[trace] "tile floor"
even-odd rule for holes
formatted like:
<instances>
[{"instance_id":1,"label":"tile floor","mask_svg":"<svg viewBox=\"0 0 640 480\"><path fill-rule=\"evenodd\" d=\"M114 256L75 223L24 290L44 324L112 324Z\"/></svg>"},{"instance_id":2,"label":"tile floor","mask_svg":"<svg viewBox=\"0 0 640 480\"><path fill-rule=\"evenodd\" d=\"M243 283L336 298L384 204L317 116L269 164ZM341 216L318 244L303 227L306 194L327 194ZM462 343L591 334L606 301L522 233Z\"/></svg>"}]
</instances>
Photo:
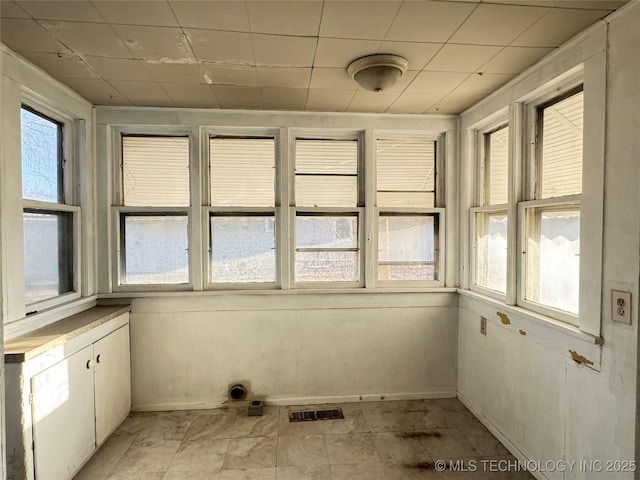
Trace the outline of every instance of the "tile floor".
<instances>
[{"instance_id":1,"label":"tile floor","mask_svg":"<svg viewBox=\"0 0 640 480\"><path fill-rule=\"evenodd\" d=\"M386 479L401 480L515 480L534 479L529 474L522 472L498 472L498 460L516 461L489 431L456 399L342 403L345 419L297 423L290 423L288 417L289 407L266 407L263 417L248 417L246 408L143 413L132 413L91 459L74 480L378 480ZM462 460L471 471L435 471L435 460ZM312 405L297 409L314 409Z\"/></svg>"}]
</instances>

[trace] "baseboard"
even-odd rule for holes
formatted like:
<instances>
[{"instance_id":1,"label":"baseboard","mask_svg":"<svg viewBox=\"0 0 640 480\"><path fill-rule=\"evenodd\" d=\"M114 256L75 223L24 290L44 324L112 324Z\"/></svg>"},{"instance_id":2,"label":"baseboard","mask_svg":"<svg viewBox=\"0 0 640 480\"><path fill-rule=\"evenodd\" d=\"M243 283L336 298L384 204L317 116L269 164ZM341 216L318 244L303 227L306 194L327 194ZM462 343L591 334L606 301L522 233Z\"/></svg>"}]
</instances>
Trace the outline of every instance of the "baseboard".
<instances>
[{"instance_id":1,"label":"baseboard","mask_svg":"<svg viewBox=\"0 0 640 480\"><path fill-rule=\"evenodd\" d=\"M293 397L271 398L263 399L265 405L272 406L307 405L314 404L347 403L379 401L413 400L447 398L455 398L458 393L454 390L449 391L427 392L382 394L353 395L335 396ZM235 406L242 407L249 404L245 402L230 403L226 401L213 402L176 403L154 404L148 404L132 405L132 412L156 411L187 410L208 409L213 409L225 406Z\"/></svg>"},{"instance_id":2,"label":"baseboard","mask_svg":"<svg viewBox=\"0 0 640 480\"><path fill-rule=\"evenodd\" d=\"M471 412L504 446L519 462L524 463L532 461L514 444L486 417L477 409L474 406L472 402L461 393L457 393L458 398ZM531 471L530 474L538 480L549 480L549 478L542 473L537 471Z\"/></svg>"}]
</instances>

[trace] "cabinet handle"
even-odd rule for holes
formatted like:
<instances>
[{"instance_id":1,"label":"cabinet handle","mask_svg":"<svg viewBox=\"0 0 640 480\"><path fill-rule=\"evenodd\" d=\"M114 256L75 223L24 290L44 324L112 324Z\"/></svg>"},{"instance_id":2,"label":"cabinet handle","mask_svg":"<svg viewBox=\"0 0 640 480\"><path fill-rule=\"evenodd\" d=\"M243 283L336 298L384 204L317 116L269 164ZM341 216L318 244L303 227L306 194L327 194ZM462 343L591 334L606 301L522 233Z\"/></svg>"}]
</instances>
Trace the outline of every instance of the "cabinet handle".
<instances>
[{"instance_id":1,"label":"cabinet handle","mask_svg":"<svg viewBox=\"0 0 640 480\"><path fill-rule=\"evenodd\" d=\"M96 362L99 363L101 362L101 354L98 354L96 358Z\"/></svg>"},{"instance_id":2,"label":"cabinet handle","mask_svg":"<svg viewBox=\"0 0 640 480\"><path fill-rule=\"evenodd\" d=\"M86 369L91 369L91 360L88 360L86 363Z\"/></svg>"}]
</instances>

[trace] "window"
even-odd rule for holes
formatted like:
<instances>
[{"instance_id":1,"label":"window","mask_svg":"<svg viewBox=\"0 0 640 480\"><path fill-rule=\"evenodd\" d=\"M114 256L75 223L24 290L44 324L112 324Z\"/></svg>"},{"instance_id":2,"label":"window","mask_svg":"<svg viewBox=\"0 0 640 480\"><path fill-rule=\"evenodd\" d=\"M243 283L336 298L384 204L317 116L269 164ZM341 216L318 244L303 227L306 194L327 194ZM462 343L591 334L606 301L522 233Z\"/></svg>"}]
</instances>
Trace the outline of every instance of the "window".
<instances>
[{"instance_id":1,"label":"window","mask_svg":"<svg viewBox=\"0 0 640 480\"><path fill-rule=\"evenodd\" d=\"M189 137L173 136L122 135L122 199L123 207L119 208L120 253L119 279L121 285L172 285L189 283L188 207L190 203L189 174Z\"/></svg>"},{"instance_id":2,"label":"window","mask_svg":"<svg viewBox=\"0 0 640 480\"><path fill-rule=\"evenodd\" d=\"M209 256L209 283L214 284L276 284L275 217L275 138L213 136L209 140L209 170L211 207L208 212Z\"/></svg>"},{"instance_id":3,"label":"window","mask_svg":"<svg viewBox=\"0 0 640 480\"><path fill-rule=\"evenodd\" d=\"M28 311L34 309L33 305L50 306L58 297L68 298L70 294L78 292L78 277L79 265L76 227L80 220L80 208L73 205L74 198L72 165L65 157L65 145L63 135L67 129L65 124L36 111L24 105L21 109L21 147L24 253L24 296Z\"/></svg>"},{"instance_id":4,"label":"window","mask_svg":"<svg viewBox=\"0 0 640 480\"><path fill-rule=\"evenodd\" d=\"M509 128L506 124L486 132L480 132L481 161L478 170L479 175L477 208L472 209L474 253L473 285L501 295L506 294L507 284L507 229L508 223L507 206L508 200Z\"/></svg>"},{"instance_id":5,"label":"window","mask_svg":"<svg viewBox=\"0 0 640 480\"><path fill-rule=\"evenodd\" d=\"M359 147L358 140L295 139L295 239L294 278L296 282L347 282L359 286L361 277L360 252L359 166Z\"/></svg>"},{"instance_id":6,"label":"window","mask_svg":"<svg viewBox=\"0 0 640 480\"><path fill-rule=\"evenodd\" d=\"M378 281L382 283L387 282L437 282L441 276L438 270L440 264L439 233L441 211L436 208L436 142L423 140L377 139L376 146L378 225Z\"/></svg>"},{"instance_id":7,"label":"window","mask_svg":"<svg viewBox=\"0 0 640 480\"><path fill-rule=\"evenodd\" d=\"M581 87L535 108L536 122L535 164L529 184L529 200L519 204L519 216L521 229L523 258L521 303L531 308L556 315L568 322L577 323L579 301L580 203L582 187L583 129L583 95Z\"/></svg>"}]
</instances>

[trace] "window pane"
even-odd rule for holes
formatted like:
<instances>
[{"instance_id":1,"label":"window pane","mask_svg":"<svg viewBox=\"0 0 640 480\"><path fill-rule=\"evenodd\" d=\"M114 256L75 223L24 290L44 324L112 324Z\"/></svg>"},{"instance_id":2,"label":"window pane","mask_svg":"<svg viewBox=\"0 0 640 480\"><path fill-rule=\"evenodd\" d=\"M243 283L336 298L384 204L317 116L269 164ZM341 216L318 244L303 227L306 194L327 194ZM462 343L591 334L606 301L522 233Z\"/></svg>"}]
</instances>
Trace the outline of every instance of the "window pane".
<instances>
[{"instance_id":1,"label":"window pane","mask_svg":"<svg viewBox=\"0 0 640 480\"><path fill-rule=\"evenodd\" d=\"M25 287L25 301L27 305L73 291L73 214L65 212L23 212L24 236L24 265Z\"/></svg>"},{"instance_id":2,"label":"window pane","mask_svg":"<svg viewBox=\"0 0 640 480\"><path fill-rule=\"evenodd\" d=\"M542 170L542 198L546 198L581 193L582 179L583 123L583 92L579 93L543 109L541 140Z\"/></svg>"},{"instance_id":3,"label":"window pane","mask_svg":"<svg viewBox=\"0 0 640 480\"><path fill-rule=\"evenodd\" d=\"M358 206L358 142L354 140L296 140L295 197L297 206L319 206L346 207Z\"/></svg>"},{"instance_id":4,"label":"window pane","mask_svg":"<svg viewBox=\"0 0 640 480\"><path fill-rule=\"evenodd\" d=\"M171 284L188 283L189 279L188 270L188 245L187 232L188 220L187 216L132 216L126 215L124 219L124 227L125 273L123 282L127 284Z\"/></svg>"},{"instance_id":5,"label":"window pane","mask_svg":"<svg viewBox=\"0 0 640 480\"><path fill-rule=\"evenodd\" d=\"M475 283L482 287L502 293L506 293L507 257L507 216L505 211L496 213L476 213L476 252Z\"/></svg>"},{"instance_id":6,"label":"window pane","mask_svg":"<svg viewBox=\"0 0 640 480\"><path fill-rule=\"evenodd\" d=\"M317 282L332 281L336 282L347 281L359 281L359 256L357 251L297 251L295 255L295 277L296 281L307 282Z\"/></svg>"},{"instance_id":7,"label":"window pane","mask_svg":"<svg viewBox=\"0 0 640 480\"><path fill-rule=\"evenodd\" d=\"M507 203L508 188L508 144L509 130L507 126L487 135L487 153L485 161L485 204L490 205L497 205Z\"/></svg>"},{"instance_id":8,"label":"window pane","mask_svg":"<svg viewBox=\"0 0 640 480\"><path fill-rule=\"evenodd\" d=\"M22 107L21 112L21 146L22 168L22 194L24 199L57 203L64 203L62 175L62 131L60 124L36 114Z\"/></svg>"},{"instance_id":9,"label":"window pane","mask_svg":"<svg viewBox=\"0 0 640 480\"><path fill-rule=\"evenodd\" d=\"M274 226L275 220L273 216L212 216L210 219L211 237L210 270L210 282L275 282L275 245Z\"/></svg>"},{"instance_id":10,"label":"window pane","mask_svg":"<svg viewBox=\"0 0 640 480\"><path fill-rule=\"evenodd\" d=\"M328 177L316 176L296 176L296 205L310 207L351 207L357 205L357 177L341 176L332 176Z\"/></svg>"},{"instance_id":11,"label":"window pane","mask_svg":"<svg viewBox=\"0 0 640 480\"><path fill-rule=\"evenodd\" d=\"M435 220L433 216L419 216L413 215L389 216L381 215L379 219L379 239L378 243L379 275L379 280L436 280L436 255Z\"/></svg>"},{"instance_id":12,"label":"window pane","mask_svg":"<svg viewBox=\"0 0 640 480\"><path fill-rule=\"evenodd\" d=\"M433 207L435 198L435 142L431 141L399 140L379 140L377 142L377 189L378 193L377 204L381 206L408 206Z\"/></svg>"},{"instance_id":13,"label":"window pane","mask_svg":"<svg viewBox=\"0 0 640 480\"><path fill-rule=\"evenodd\" d=\"M358 248L357 217L353 216L297 216L295 228L296 242L296 248L350 249Z\"/></svg>"},{"instance_id":14,"label":"window pane","mask_svg":"<svg viewBox=\"0 0 640 480\"><path fill-rule=\"evenodd\" d=\"M274 193L275 163L275 140L271 138L210 138L210 166L211 206L275 206Z\"/></svg>"},{"instance_id":15,"label":"window pane","mask_svg":"<svg viewBox=\"0 0 640 480\"><path fill-rule=\"evenodd\" d=\"M579 288L580 221L580 212L577 207L564 209L552 208L532 208L528 210L527 218L528 226L527 237L526 274L526 299L538 303L572 313L578 314Z\"/></svg>"},{"instance_id":16,"label":"window pane","mask_svg":"<svg viewBox=\"0 0 640 480\"><path fill-rule=\"evenodd\" d=\"M124 206L189 206L189 139L185 137L132 136L122 136Z\"/></svg>"},{"instance_id":17,"label":"window pane","mask_svg":"<svg viewBox=\"0 0 640 480\"><path fill-rule=\"evenodd\" d=\"M295 277L296 281L359 281L358 225L357 216L298 216L296 218L296 236Z\"/></svg>"}]
</instances>

